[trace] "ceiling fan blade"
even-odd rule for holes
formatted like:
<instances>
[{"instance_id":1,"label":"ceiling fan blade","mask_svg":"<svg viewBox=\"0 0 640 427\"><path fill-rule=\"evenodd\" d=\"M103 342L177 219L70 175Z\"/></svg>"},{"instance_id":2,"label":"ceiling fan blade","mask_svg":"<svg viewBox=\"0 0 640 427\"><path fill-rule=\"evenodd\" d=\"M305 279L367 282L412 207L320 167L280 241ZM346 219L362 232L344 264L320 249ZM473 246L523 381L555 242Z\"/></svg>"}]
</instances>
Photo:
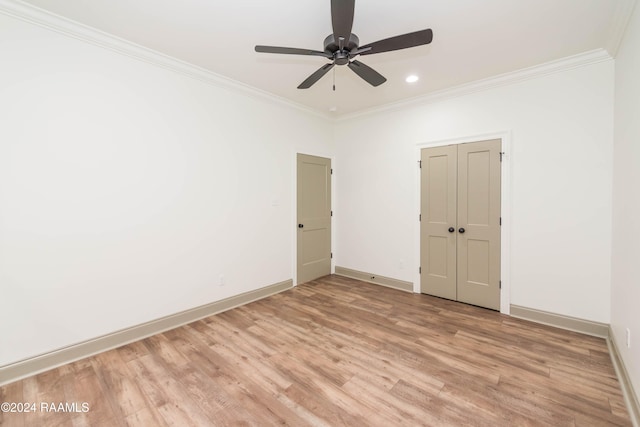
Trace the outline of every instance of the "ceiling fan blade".
<instances>
[{"instance_id":1,"label":"ceiling fan blade","mask_svg":"<svg viewBox=\"0 0 640 427\"><path fill-rule=\"evenodd\" d=\"M350 51L349 54L352 57L363 53L371 50L371 47L365 47L361 48L357 48Z\"/></svg>"},{"instance_id":2,"label":"ceiling fan blade","mask_svg":"<svg viewBox=\"0 0 640 427\"><path fill-rule=\"evenodd\" d=\"M359 50L371 47L370 50L360 53L362 55L367 55L403 49L428 44L433 40L433 32L431 29L427 29L385 39L365 45L359 48Z\"/></svg>"},{"instance_id":3,"label":"ceiling fan blade","mask_svg":"<svg viewBox=\"0 0 640 427\"><path fill-rule=\"evenodd\" d=\"M331 14L335 45L338 45L340 36L344 38L344 47L349 43L349 41L353 24L354 16L355 0L331 0Z\"/></svg>"},{"instance_id":4,"label":"ceiling fan blade","mask_svg":"<svg viewBox=\"0 0 640 427\"><path fill-rule=\"evenodd\" d=\"M330 64L326 64L311 75L304 81L298 86L298 89L308 89L327 73L329 71L333 68L335 64L331 63Z\"/></svg>"},{"instance_id":5,"label":"ceiling fan blade","mask_svg":"<svg viewBox=\"0 0 640 427\"><path fill-rule=\"evenodd\" d=\"M386 78L370 67L364 64L357 60L354 60L347 65L352 70L359 76L373 86L378 86L385 82L386 82Z\"/></svg>"},{"instance_id":6,"label":"ceiling fan blade","mask_svg":"<svg viewBox=\"0 0 640 427\"><path fill-rule=\"evenodd\" d=\"M332 54L327 52L317 51L308 49L290 48L286 47L266 46L258 45L254 47L256 52L266 53L285 54L303 55L312 56L319 56L328 58L332 58Z\"/></svg>"}]
</instances>

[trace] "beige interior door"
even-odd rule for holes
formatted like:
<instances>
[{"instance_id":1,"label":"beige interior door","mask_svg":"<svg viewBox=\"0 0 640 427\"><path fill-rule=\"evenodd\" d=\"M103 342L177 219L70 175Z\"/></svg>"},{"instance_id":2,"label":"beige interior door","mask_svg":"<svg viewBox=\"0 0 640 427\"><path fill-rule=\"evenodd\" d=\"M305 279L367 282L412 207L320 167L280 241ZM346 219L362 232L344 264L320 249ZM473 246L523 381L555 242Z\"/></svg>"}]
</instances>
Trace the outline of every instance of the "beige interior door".
<instances>
[{"instance_id":1,"label":"beige interior door","mask_svg":"<svg viewBox=\"0 0 640 427\"><path fill-rule=\"evenodd\" d=\"M421 291L430 294L496 310L500 310L500 207L501 177L500 162L501 140L492 140L451 146L422 149L421 200ZM455 273L450 272L451 264L455 264ZM451 169L455 169L455 178L451 177ZM453 209L454 215L444 215ZM448 246L444 247L445 235ZM446 173L444 166L447 157Z\"/></svg>"},{"instance_id":2,"label":"beige interior door","mask_svg":"<svg viewBox=\"0 0 640 427\"><path fill-rule=\"evenodd\" d=\"M501 140L492 140L458 145L458 214L457 261L458 265L457 288L457 300L464 302L496 310L500 310L500 162Z\"/></svg>"},{"instance_id":3,"label":"beige interior door","mask_svg":"<svg viewBox=\"0 0 640 427\"><path fill-rule=\"evenodd\" d=\"M331 273L331 159L301 154L297 154L297 161L297 283L300 284L327 275Z\"/></svg>"},{"instance_id":4,"label":"beige interior door","mask_svg":"<svg viewBox=\"0 0 640 427\"><path fill-rule=\"evenodd\" d=\"M457 296L456 279L456 234L455 229L457 218L456 204L457 180L457 149L454 145L421 150L421 163L422 167L421 180L422 195L421 200L421 292L440 297L455 300Z\"/></svg>"}]
</instances>

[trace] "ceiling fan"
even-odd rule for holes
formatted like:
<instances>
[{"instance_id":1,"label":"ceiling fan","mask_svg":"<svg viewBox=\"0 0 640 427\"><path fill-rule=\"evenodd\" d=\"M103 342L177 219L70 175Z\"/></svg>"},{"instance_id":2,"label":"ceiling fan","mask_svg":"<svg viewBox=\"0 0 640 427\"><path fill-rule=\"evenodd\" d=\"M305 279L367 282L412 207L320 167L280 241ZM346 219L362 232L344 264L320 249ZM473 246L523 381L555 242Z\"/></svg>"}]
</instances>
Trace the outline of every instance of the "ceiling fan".
<instances>
[{"instance_id":1,"label":"ceiling fan","mask_svg":"<svg viewBox=\"0 0 640 427\"><path fill-rule=\"evenodd\" d=\"M333 33L326 37L324 41L324 51L294 48L256 45L254 51L265 53L304 55L324 57L333 61L324 65L311 75L299 85L297 89L308 89L336 65L346 65L359 76L373 86L378 86L385 82L386 78L370 67L353 58L359 55L368 55L414 47L431 43L433 36L432 29L427 29L405 34L377 41L363 46L359 46L359 38L351 32L354 18L355 0L331 0L331 13Z\"/></svg>"}]
</instances>

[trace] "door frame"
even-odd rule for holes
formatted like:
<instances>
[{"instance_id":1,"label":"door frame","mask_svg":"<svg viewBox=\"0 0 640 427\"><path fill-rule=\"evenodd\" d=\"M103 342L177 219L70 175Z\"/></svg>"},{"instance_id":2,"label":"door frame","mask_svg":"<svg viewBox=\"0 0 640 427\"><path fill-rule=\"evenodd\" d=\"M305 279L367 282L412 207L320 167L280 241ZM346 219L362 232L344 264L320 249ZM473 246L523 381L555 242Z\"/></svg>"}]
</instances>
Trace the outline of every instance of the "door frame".
<instances>
[{"instance_id":1,"label":"door frame","mask_svg":"<svg viewBox=\"0 0 640 427\"><path fill-rule=\"evenodd\" d=\"M292 155L292 180L291 219L292 241L292 254L291 254L293 286L297 286L297 225L297 158L298 154L302 154L307 155L326 158L331 160L331 166L332 170L336 168L336 161L335 156L325 152L321 152L305 150L295 150ZM335 174L331 173L331 209L333 213L336 209L335 205L336 199L336 195ZM331 253L335 246L336 228L332 216L331 231ZM335 274L335 257L331 257L331 274Z\"/></svg>"},{"instance_id":2,"label":"door frame","mask_svg":"<svg viewBox=\"0 0 640 427\"><path fill-rule=\"evenodd\" d=\"M500 312L504 314L510 314L511 289L510 271L511 235L511 210L512 198L511 194L512 154L512 134L510 130L481 134L476 134L448 139L440 139L423 142L416 144L415 153L416 164L421 161L421 149L441 146L462 144L494 139L501 139L503 152L501 172L501 216L502 220L501 235L501 264L500 271L501 277ZM415 200L416 218L419 218L421 211L421 169L416 166L415 181L416 185ZM420 240L420 222L416 220L414 228L414 250L417 255L419 266L421 257ZM421 275L416 267L416 278L414 282L414 293L421 293Z\"/></svg>"}]
</instances>

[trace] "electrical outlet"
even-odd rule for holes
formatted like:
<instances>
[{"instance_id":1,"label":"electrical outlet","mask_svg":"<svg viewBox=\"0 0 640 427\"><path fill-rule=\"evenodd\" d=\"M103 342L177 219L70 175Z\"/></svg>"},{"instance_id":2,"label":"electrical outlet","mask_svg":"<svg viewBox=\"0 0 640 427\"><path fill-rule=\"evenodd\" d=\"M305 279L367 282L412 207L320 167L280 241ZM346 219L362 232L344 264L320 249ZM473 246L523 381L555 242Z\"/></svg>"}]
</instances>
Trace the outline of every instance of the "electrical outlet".
<instances>
[{"instance_id":1,"label":"electrical outlet","mask_svg":"<svg viewBox=\"0 0 640 427\"><path fill-rule=\"evenodd\" d=\"M631 333L629 328L626 328L626 342L627 348L631 348Z\"/></svg>"},{"instance_id":2,"label":"electrical outlet","mask_svg":"<svg viewBox=\"0 0 640 427\"><path fill-rule=\"evenodd\" d=\"M219 286L224 286L225 284L225 276L222 274L220 274L219 279Z\"/></svg>"}]
</instances>

